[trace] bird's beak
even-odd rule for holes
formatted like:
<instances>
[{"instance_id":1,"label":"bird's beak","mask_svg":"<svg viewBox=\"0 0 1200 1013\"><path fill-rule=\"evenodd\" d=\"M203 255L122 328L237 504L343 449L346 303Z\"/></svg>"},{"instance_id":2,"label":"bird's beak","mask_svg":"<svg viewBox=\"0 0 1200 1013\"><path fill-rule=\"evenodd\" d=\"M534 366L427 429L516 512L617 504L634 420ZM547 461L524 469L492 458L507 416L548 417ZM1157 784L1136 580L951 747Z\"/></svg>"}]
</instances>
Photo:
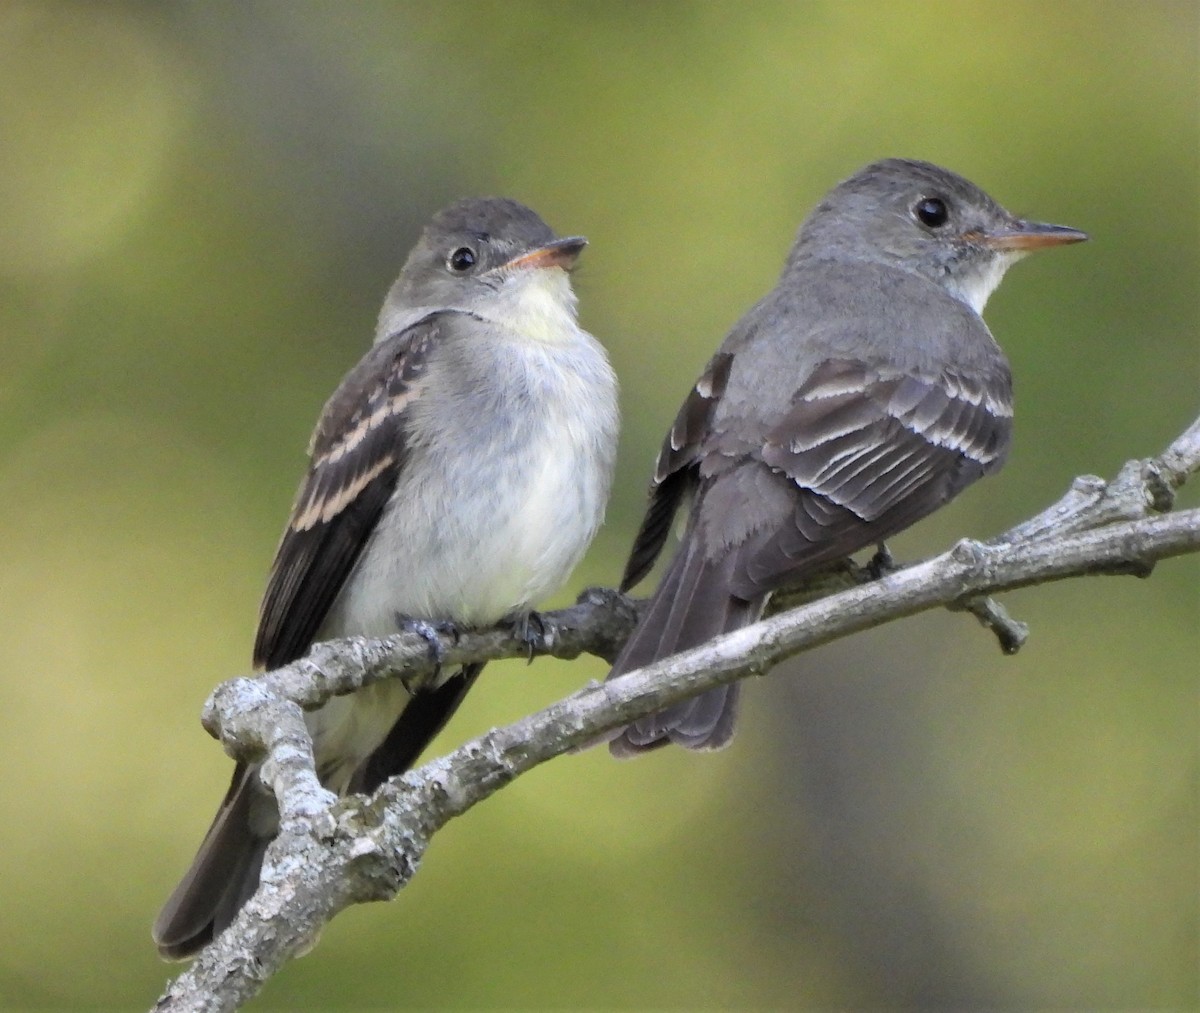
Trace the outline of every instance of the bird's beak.
<instances>
[{"instance_id":1,"label":"bird's beak","mask_svg":"<svg viewBox=\"0 0 1200 1013\"><path fill-rule=\"evenodd\" d=\"M998 251L1025 253L1044 248L1081 242L1088 239L1087 233L1063 226L1014 219L1006 225L980 235L979 240L984 245Z\"/></svg>"},{"instance_id":2,"label":"bird's beak","mask_svg":"<svg viewBox=\"0 0 1200 1013\"><path fill-rule=\"evenodd\" d=\"M511 269L548 268L557 267L567 270L571 268L587 243L585 237L575 236L556 240L522 255L506 263L505 267Z\"/></svg>"}]
</instances>

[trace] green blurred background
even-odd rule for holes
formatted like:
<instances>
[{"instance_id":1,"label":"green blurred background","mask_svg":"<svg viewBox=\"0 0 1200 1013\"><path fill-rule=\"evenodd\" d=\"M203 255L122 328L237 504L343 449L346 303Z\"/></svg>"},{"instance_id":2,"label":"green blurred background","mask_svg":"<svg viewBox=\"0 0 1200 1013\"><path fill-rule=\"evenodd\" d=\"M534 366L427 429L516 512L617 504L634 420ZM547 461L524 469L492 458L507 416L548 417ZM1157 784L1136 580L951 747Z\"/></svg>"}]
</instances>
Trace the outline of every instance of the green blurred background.
<instances>
[{"instance_id":1,"label":"green blurred background","mask_svg":"<svg viewBox=\"0 0 1200 1013\"><path fill-rule=\"evenodd\" d=\"M0 1004L8 1008L147 1007L172 971L155 958L148 923L189 859L225 786L230 764L196 720L209 688L246 669L260 591L322 401L368 345L378 304L423 221L457 196L500 192L531 204L558 229L592 239L577 279L584 324L606 343L623 384L624 438L609 523L565 594L618 578L659 438L699 368L740 313L773 283L798 221L828 187L864 163L889 154L932 159L970 176L1015 211L1089 230L1094 241L1022 264L992 301L988 320L1013 361L1019 397L1016 443L1007 470L893 545L901 559L936 552L961 535L992 536L1058 497L1077 473L1113 474L1125 459L1159 451L1200 407L1200 129L1200 20L1195 3L1004 3L6 3L0 9L0 683L6 724L0 740ZM749 687L741 736L719 756L663 754L623 765L596 751L550 764L447 828L398 902L347 911L316 950L272 981L256 1008L997 1008L1193 1007L1198 997L1198 567L1195 558L1165 563L1151 580L1090 579L1007 596L1009 608L1034 626L1027 649L1010 660L966 617L932 613L811 654ZM439 744L447 748L605 674L594 661L493 666Z\"/></svg>"}]
</instances>

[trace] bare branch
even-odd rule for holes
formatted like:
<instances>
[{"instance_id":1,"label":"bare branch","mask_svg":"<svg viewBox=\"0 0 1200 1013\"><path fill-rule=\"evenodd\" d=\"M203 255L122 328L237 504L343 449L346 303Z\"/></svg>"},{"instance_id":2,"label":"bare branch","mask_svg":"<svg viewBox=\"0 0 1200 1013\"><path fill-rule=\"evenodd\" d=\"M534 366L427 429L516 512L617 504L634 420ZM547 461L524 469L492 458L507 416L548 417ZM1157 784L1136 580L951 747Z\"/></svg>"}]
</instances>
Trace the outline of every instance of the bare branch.
<instances>
[{"instance_id":1,"label":"bare branch","mask_svg":"<svg viewBox=\"0 0 1200 1013\"><path fill-rule=\"evenodd\" d=\"M390 898L413 876L434 832L528 770L550 759L588 745L617 727L717 685L764 672L787 657L847 635L938 606L972 611L1014 650L1024 632L988 595L1040 583L1093 574L1148 574L1159 559L1200 551L1200 508L1169 513L1177 489L1200 468L1200 419L1160 456L1127 464L1110 484L1093 477L1078 478L1059 503L989 543L966 540L934 559L869 580L866 571L844 565L778 600L797 607L610 682L596 683L518 722L491 732L381 787L373 796L337 799L318 784L301 709L383 678L401 678L414 687L433 672L435 653L443 664L525 656L526 640L503 628L459 635L407 632L381 640L352 639L320 645L304 660L255 679L236 679L217 688L205 709L204 724L236 757L266 759L262 774L281 804L281 833L266 855L260 890L232 924L160 998L156 1010L235 1010L290 958L310 949L327 921L351 903ZM591 591L573 608L545 615L543 653L566 659L587 652L611 659L636 621L636 605L615 592Z\"/></svg>"}]
</instances>

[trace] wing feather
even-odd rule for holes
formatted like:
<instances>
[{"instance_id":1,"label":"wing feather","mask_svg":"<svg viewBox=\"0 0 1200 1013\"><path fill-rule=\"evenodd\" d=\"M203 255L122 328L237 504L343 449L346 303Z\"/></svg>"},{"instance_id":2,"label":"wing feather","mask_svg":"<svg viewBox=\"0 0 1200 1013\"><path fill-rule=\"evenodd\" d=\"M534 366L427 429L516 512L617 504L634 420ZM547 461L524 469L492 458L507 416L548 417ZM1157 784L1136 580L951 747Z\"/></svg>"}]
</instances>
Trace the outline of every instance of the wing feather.
<instances>
[{"instance_id":1,"label":"wing feather","mask_svg":"<svg viewBox=\"0 0 1200 1013\"><path fill-rule=\"evenodd\" d=\"M375 346L346 377L326 405L310 443L310 463L275 557L262 605L254 650L254 663L272 669L304 655L360 555L388 501L407 456L406 435L408 408L421 395L429 354L443 326L435 314Z\"/></svg>"},{"instance_id":2,"label":"wing feather","mask_svg":"<svg viewBox=\"0 0 1200 1013\"><path fill-rule=\"evenodd\" d=\"M647 510L633 545L620 586L626 592L641 581L652 568L664 545L676 513L695 483L695 469L704 451L704 442L710 431L712 416L725 390L733 358L729 353L718 353L710 362L684 402L660 450L656 463Z\"/></svg>"},{"instance_id":3,"label":"wing feather","mask_svg":"<svg viewBox=\"0 0 1200 1013\"><path fill-rule=\"evenodd\" d=\"M763 534L747 553L732 586L735 594L749 598L893 535L940 507L975 479L999 467L1007 451L1011 428L1011 391L1007 371L983 379L948 367L937 372L902 374L847 360L830 360L819 366L798 390L787 417L768 434L762 453L763 462L795 482L797 498L790 524Z\"/></svg>"}]
</instances>

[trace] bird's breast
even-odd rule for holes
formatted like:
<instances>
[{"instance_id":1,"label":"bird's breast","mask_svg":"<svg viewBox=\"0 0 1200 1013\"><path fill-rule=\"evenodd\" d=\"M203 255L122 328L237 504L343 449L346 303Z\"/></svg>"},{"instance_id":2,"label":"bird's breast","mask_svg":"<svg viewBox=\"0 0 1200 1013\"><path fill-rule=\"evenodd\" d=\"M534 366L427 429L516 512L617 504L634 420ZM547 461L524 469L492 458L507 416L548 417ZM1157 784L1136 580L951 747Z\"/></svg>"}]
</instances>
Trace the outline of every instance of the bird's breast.
<instances>
[{"instance_id":1,"label":"bird's breast","mask_svg":"<svg viewBox=\"0 0 1200 1013\"><path fill-rule=\"evenodd\" d=\"M395 491L330 619L342 632L381 635L395 630L395 614L452 621L467 625L489 625L509 615L524 612L560 587L582 556L603 518L615 453L617 419L615 380L602 351L590 336L585 343L523 343L476 348L469 362L457 362L452 384L425 402Z\"/></svg>"}]
</instances>

